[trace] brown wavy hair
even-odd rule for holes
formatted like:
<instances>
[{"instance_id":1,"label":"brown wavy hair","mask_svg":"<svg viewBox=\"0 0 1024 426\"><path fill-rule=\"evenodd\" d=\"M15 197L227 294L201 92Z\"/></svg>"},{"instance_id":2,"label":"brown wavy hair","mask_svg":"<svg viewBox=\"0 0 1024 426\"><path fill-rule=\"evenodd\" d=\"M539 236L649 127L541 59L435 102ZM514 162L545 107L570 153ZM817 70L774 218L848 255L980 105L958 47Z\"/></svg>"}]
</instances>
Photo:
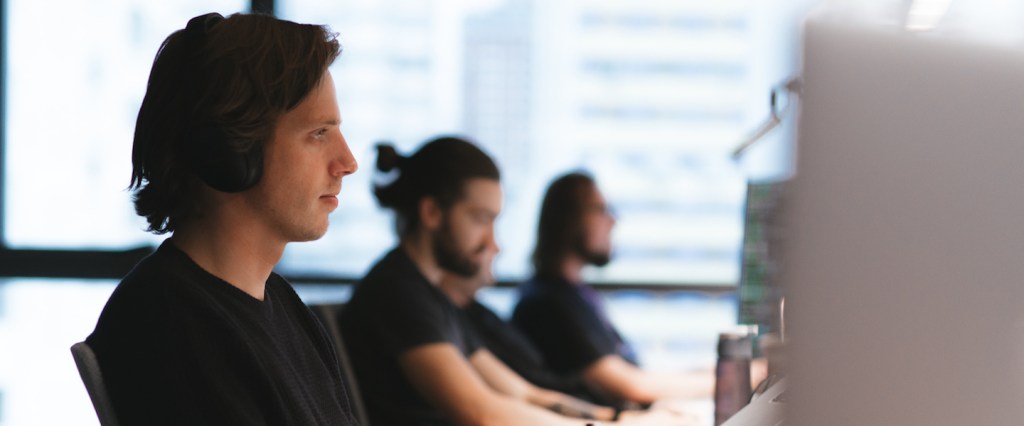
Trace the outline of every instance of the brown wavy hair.
<instances>
[{"instance_id":1,"label":"brown wavy hair","mask_svg":"<svg viewBox=\"0 0 1024 426\"><path fill-rule=\"evenodd\" d=\"M464 197L465 182L474 178L483 178L500 181L500 173L496 164L491 157L469 140L458 136L441 136L427 142L415 153L408 157L398 154L394 147L386 143L378 144L377 171L397 173L397 178L386 184L374 184L373 193L381 207L392 209L395 213L395 229L398 237L406 237L420 229L419 202L425 197L433 197L444 210Z\"/></svg>"},{"instance_id":2,"label":"brown wavy hair","mask_svg":"<svg viewBox=\"0 0 1024 426\"><path fill-rule=\"evenodd\" d=\"M215 126L221 129L235 151L263 150L279 117L294 108L314 89L341 51L336 35L325 26L301 24L258 14L235 14L223 19L214 14L198 37L184 29L173 33L163 41L156 55L136 123L132 157L133 171L129 189L133 191L136 212L148 220L148 231L158 234L173 232L181 223L198 215L202 208L196 204L196 192L200 183L191 169L183 145L188 131L199 126Z\"/></svg>"},{"instance_id":3,"label":"brown wavy hair","mask_svg":"<svg viewBox=\"0 0 1024 426\"><path fill-rule=\"evenodd\" d=\"M587 199L597 188L594 178L586 172L578 171L559 176L549 185L543 198L538 223L535 247L532 256L532 261L536 275L545 278L561 278L561 263L579 245L584 233L582 222Z\"/></svg>"}]
</instances>

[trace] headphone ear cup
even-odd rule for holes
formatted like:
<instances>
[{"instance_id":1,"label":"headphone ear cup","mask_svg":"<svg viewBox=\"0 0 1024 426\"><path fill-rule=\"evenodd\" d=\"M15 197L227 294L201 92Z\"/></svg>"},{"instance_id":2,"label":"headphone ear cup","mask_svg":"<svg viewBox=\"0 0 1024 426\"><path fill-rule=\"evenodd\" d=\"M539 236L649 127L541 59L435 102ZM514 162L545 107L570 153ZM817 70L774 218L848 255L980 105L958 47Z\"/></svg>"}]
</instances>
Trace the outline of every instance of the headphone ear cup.
<instances>
[{"instance_id":1,"label":"headphone ear cup","mask_svg":"<svg viewBox=\"0 0 1024 426\"><path fill-rule=\"evenodd\" d=\"M231 193L243 191L252 187L260 180L262 173L262 154L257 146L242 153L232 147L228 137L221 127L214 126L203 126L188 132L184 141L189 162L194 173L207 185L219 191Z\"/></svg>"}]
</instances>

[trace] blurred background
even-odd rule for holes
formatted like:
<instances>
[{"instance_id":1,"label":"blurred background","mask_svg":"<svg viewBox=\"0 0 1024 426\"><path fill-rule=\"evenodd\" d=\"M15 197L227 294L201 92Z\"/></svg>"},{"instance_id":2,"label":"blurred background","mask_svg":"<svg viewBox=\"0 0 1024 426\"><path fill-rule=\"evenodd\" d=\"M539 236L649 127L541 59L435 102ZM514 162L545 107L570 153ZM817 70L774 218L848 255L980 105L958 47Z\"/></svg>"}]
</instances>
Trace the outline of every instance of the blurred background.
<instances>
[{"instance_id":1,"label":"blurred background","mask_svg":"<svg viewBox=\"0 0 1024 426\"><path fill-rule=\"evenodd\" d=\"M321 241L290 245L278 268L309 302L346 300L352 282L395 242L389 215L376 206L370 191L375 142L390 141L407 154L433 135L456 133L473 138L500 163L506 200L497 231L502 251L495 264L500 285L483 293L483 300L505 315L515 302L515 283L528 275L536 216L544 187L557 175L577 168L591 171L616 211L615 256L609 267L586 271L605 293L613 319L638 348L645 367L668 370L713 365L716 334L737 324L749 183L784 180L792 171L792 120L786 121L737 159L731 153L770 116L769 93L798 69L800 19L817 0L722 0L718 1L510 0L180 0L168 3L139 0L3 0L2 40L0 149L0 426L98 423L67 348L86 337L119 277L165 237L144 233L144 221L133 213L128 187L133 129L152 60L161 41L193 16L208 12L266 11L294 21L327 24L337 33L345 51L332 68L343 120L342 129L362 169L345 181L340 208L332 216L330 230Z\"/></svg>"}]
</instances>

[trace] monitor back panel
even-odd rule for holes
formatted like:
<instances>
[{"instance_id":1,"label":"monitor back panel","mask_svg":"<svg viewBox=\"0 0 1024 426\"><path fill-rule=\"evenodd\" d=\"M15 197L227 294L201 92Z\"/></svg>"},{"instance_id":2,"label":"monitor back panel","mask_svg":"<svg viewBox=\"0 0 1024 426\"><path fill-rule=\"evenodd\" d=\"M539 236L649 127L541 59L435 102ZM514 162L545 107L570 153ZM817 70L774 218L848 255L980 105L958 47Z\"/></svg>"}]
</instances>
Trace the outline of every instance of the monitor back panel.
<instances>
[{"instance_id":1,"label":"monitor back panel","mask_svg":"<svg viewBox=\"0 0 1024 426\"><path fill-rule=\"evenodd\" d=\"M787 361L791 383L786 424L813 426L1019 424L1024 417L1024 76L1024 50L948 36L904 31L897 27L844 21L812 14L805 27L796 175L787 198L782 284L787 287Z\"/></svg>"}]
</instances>

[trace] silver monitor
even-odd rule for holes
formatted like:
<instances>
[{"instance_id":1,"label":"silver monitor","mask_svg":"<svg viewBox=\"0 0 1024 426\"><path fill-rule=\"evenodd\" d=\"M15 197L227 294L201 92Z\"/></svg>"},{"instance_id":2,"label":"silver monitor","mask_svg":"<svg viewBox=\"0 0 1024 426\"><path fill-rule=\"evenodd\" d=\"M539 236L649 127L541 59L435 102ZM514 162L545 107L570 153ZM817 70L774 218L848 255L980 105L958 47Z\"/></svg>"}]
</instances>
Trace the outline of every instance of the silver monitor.
<instances>
[{"instance_id":1,"label":"silver monitor","mask_svg":"<svg viewBox=\"0 0 1024 426\"><path fill-rule=\"evenodd\" d=\"M1000 33L966 9L973 2L858 1L826 5L808 18L805 27L795 177L788 187L782 281L786 289L788 392L787 425L1020 425L1024 418L1024 43L1009 25ZM1024 16L1018 2L1004 1L1010 7L994 11L993 19L1014 21L1018 30L1024 29ZM911 26L922 19L910 8L933 3L931 25Z\"/></svg>"}]
</instances>

